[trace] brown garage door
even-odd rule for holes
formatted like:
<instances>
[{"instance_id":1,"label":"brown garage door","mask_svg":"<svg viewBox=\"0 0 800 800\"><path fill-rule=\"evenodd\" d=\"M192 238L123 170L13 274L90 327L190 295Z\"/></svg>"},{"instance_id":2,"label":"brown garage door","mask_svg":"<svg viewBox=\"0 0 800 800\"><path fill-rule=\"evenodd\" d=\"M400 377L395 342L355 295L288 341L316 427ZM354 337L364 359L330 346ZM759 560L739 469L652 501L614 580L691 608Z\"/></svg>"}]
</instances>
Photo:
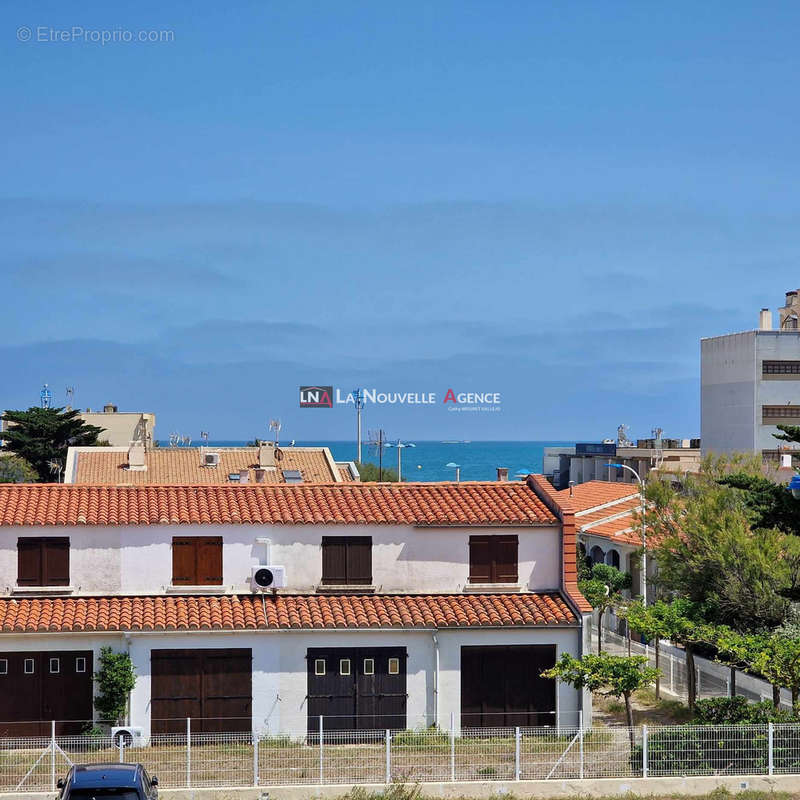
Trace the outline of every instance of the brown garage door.
<instances>
[{"instance_id":1,"label":"brown garage door","mask_svg":"<svg viewBox=\"0 0 800 800\"><path fill-rule=\"evenodd\" d=\"M241 649L180 650L152 650L151 655L151 733L184 733L186 729L186 717L192 717L192 732L251 731L252 689L252 650Z\"/></svg>"},{"instance_id":2,"label":"brown garage door","mask_svg":"<svg viewBox=\"0 0 800 800\"><path fill-rule=\"evenodd\" d=\"M92 651L51 651L47 652L0 652L0 736L26 736L51 735L51 720L56 721L56 734L67 735L80 733L93 716L92 691L92 676L93 670Z\"/></svg>"},{"instance_id":3,"label":"brown garage door","mask_svg":"<svg viewBox=\"0 0 800 800\"><path fill-rule=\"evenodd\" d=\"M541 671L554 665L556 654L555 645L461 647L462 727L496 727L553 725L555 721L556 699L556 681L540 677Z\"/></svg>"}]
</instances>

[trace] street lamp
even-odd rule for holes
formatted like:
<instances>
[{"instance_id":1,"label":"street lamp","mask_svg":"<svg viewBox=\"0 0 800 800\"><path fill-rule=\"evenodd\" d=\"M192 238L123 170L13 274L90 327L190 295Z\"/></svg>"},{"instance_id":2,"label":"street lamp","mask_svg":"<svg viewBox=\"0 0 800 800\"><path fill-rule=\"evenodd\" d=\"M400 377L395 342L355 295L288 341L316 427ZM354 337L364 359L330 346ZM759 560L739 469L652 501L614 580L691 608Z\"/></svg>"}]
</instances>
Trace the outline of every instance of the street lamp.
<instances>
[{"instance_id":1,"label":"street lamp","mask_svg":"<svg viewBox=\"0 0 800 800\"><path fill-rule=\"evenodd\" d=\"M647 540L646 535L645 512L646 507L645 498L645 483L637 471L633 468L625 464L617 463L609 463L605 466L629 470L635 477L640 487L641 503L642 529L643 557L642 555L642 577L641 584L643 600L646 607L647 603ZM800 485L798 485L798 492L800 495Z\"/></svg>"},{"instance_id":2,"label":"street lamp","mask_svg":"<svg viewBox=\"0 0 800 800\"><path fill-rule=\"evenodd\" d=\"M387 442L384 446L388 448L392 447L396 447L398 460L397 466L398 476L398 482L402 480L402 464L401 457L403 448L410 447L415 449L416 445L412 443L405 443L398 439L397 443Z\"/></svg>"},{"instance_id":3,"label":"street lamp","mask_svg":"<svg viewBox=\"0 0 800 800\"><path fill-rule=\"evenodd\" d=\"M455 481L460 483L460 465L453 462L450 462L445 465L447 469L448 468L455 469L456 471L455 476L456 474Z\"/></svg>"}]
</instances>

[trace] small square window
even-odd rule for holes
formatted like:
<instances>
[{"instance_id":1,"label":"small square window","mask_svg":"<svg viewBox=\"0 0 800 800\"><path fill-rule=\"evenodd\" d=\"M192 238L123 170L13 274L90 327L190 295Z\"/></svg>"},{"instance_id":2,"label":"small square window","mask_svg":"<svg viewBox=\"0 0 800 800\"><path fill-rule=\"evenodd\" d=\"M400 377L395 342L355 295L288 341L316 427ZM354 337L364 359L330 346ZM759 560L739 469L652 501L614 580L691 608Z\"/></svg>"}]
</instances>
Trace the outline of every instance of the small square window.
<instances>
[{"instance_id":1,"label":"small square window","mask_svg":"<svg viewBox=\"0 0 800 800\"><path fill-rule=\"evenodd\" d=\"M350 659L340 659L339 665L339 669L340 675L347 676L351 675Z\"/></svg>"},{"instance_id":2,"label":"small square window","mask_svg":"<svg viewBox=\"0 0 800 800\"><path fill-rule=\"evenodd\" d=\"M363 669L364 675L374 675L375 673L374 659L370 658L365 658L363 664Z\"/></svg>"},{"instance_id":3,"label":"small square window","mask_svg":"<svg viewBox=\"0 0 800 800\"><path fill-rule=\"evenodd\" d=\"M388 674L392 675L396 675L400 673L400 662L399 658L389 658L388 663Z\"/></svg>"},{"instance_id":4,"label":"small square window","mask_svg":"<svg viewBox=\"0 0 800 800\"><path fill-rule=\"evenodd\" d=\"M0 675L4 675L8 674L8 659L0 659Z\"/></svg>"},{"instance_id":5,"label":"small square window","mask_svg":"<svg viewBox=\"0 0 800 800\"><path fill-rule=\"evenodd\" d=\"M317 676L324 676L326 673L326 663L325 659L315 659L314 666L314 674Z\"/></svg>"},{"instance_id":6,"label":"small square window","mask_svg":"<svg viewBox=\"0 0 800 800\"><path fill-rule=\"evenodd\" d=\"M49 658L49 670L51 674L58 674L60 671L60 658Z\"/></svg>"},{"instance_id":7,"label":"small square window","mask_svg":"<svg viewBox=\"0 0 800 800\"><path fill-rule=\"evenodd\" d=\"M34 674L34 659L30 658L26 658L24 661L24 674Z\"/></svg>"},{"instance_id":8,"label":"small square window","mask_svg":"<svg viewBox=\"0 0 800 800\"><path fill-rule=\"evenodd\" d=\"M76 673L86 673L86 657L76 657L75 668Z\"/></svg>"}]
</instances>

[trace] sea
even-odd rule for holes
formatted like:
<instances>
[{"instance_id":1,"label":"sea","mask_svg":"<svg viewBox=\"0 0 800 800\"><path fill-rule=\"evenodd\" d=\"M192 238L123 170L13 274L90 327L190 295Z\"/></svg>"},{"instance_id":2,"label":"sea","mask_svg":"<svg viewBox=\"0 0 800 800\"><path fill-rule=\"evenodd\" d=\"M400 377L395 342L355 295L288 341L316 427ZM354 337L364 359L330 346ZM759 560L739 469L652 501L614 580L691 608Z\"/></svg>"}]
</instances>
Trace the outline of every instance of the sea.
<instances>
[{"instance_id":1,"label":"sea","mask_svg":"<svg viewBox=\"0 0 800 800\"><path fill-rule=\"evenodd\" d=\"M505 467L509 469L509 477L513 480L515 476L542 472L544 448L550 446L572 446L575 442L565 441L414 441L414 447L404 447L401 451L403 479L409 481L442 481L455 479L456 470L447 464L459 464L461 480L496 480L496 467ZM328 446L337 461L356 461L357 450L355 441L298 441L294 442L295 446ZM377 448L364 443L362 447L362 461L378 464L379 458ZM386 447L383 453L383 465L397 469L397 449ZM245 441L211 441L208 446L227 447L246 445ZM201 442L193 441L192 446L198 446ZM290 441L280 441L284 445L289 445ZM161 446L167 446L169 442L161 442Z\"/></svg>"}]
</instances>

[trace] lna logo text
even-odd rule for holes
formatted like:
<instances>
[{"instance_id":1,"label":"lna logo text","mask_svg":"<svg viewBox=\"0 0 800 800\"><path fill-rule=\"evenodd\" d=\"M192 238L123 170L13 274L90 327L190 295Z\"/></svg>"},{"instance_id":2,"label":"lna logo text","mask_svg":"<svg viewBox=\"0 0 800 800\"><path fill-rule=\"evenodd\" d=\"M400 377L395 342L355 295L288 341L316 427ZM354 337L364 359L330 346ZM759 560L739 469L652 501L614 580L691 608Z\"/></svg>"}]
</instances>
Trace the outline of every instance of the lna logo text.
<instances>
[{"instance_id":1,"label":"lna logo text","mask_svg":"<svg viewBox=\"0 0 800 800\"><path fill-rule=\"evenodd\" d=\"M300 386L300 408L333 408L333 386Z\"/></svg>"}]
</instances>

